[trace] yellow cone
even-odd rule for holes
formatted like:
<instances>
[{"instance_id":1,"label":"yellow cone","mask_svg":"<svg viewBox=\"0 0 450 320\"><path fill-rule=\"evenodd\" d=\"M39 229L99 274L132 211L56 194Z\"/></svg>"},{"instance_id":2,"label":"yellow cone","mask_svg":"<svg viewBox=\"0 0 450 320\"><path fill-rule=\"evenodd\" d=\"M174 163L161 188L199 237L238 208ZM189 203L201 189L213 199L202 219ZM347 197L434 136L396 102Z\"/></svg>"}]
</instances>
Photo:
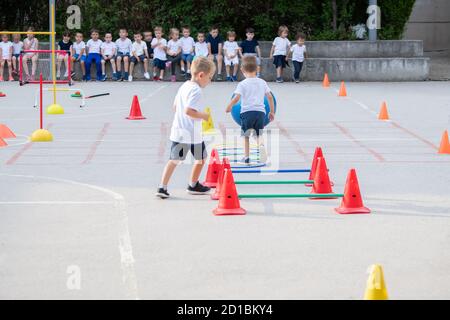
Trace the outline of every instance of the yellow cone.
<instances>
[{"instance_id":1,"label":"yellow cone","mask_svg":"<svg viewBox=\"0 0 450 320\"><path fill-rule=\"evenodd\" d=\"M35 131L34 131L30 139L31 139L32 142L49 142L53 141L53 137L51 133L47 130L43 129L39 129Z\"/></svg>"},{"instance_id":2,"label":"yellow cone","mask_svg":"<svg viewBox=\"0 0 450 320\"><path fill-rule=\"evenodd\" d=\"M47 109L47 114L50 114L54 115L59 114L64 114L64 110L62 106L58 104L51 104Z\"/></svg>"},{"instance_id":3,"label":"yellow cone","mask_svg":"<svg viewBox=\"0 0 450 320\"><path fill-rule=\"evenodd\" d=\"M388 296L384 278L382 265L377 264L370 266L369 271L370 275L367 281L367 285L366 290L364 296L364 300L388 300Z\"/></svg>"},{"instance_id":4,"label":"yellow cone","mask_svg":"<svg viewBox=\"0 0 450 320\"><path fill-rule=\"evenodd\" d=\"M203 121L202 124L202 131L204 135L211 135L216 133L216 131L214 127L214 123L212 119L211 111L210 107L206 107L205 111L209 116L209 117L208 121Z\"/></svg>"}]
</instances>

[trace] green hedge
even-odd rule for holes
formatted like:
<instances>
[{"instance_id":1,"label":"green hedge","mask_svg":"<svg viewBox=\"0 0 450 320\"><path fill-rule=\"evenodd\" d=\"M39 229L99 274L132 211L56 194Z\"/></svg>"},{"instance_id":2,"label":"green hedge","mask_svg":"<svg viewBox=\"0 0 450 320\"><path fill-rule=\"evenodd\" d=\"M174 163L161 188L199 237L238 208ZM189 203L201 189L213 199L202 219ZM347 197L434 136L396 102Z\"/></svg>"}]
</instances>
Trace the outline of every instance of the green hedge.
<instances>
[{"instance_id":1,"label":"green hedge","mask_svg":"<svg viewBox=\"0 0 450 320\"><path fill-rule=\"evenodd\" d=\"M306 33L310 40L343 40L354 39L350 26L367 21L367 0L334 0L336 4L336 25L333 27L333 0L267 0L263 1L235 0L186 0L182 1L164 0L143 1L133 0L57 0L57 30L59 34L64 30L67 17L66 10L69 5L76 4L80 6L83 18L81 30L87 37L91 28L95 27L103 33L111 30L115 35L121 26L127 27L131 34L135 31L149 29L160 24L167 30L173 26L190 25L194 34L200 30L207 31L208 27L214 24L219 25L223 34L230 29L235 30L240 38L244 36L246 27L252 26L256 29L258 38L262 40L272 40L276 35L279 24L287 24L291 31L291 36L300 31ZM32 25L37 29L44 30L48 29L48 0L1 0L0 12L9 12L0 18L1 29L9 29L24 30L28 25ZM415 0L378 0L382 13L382 28L379 33L381 39L400 39L405 25L409 17Z\"/></svg>"}]
</instances>

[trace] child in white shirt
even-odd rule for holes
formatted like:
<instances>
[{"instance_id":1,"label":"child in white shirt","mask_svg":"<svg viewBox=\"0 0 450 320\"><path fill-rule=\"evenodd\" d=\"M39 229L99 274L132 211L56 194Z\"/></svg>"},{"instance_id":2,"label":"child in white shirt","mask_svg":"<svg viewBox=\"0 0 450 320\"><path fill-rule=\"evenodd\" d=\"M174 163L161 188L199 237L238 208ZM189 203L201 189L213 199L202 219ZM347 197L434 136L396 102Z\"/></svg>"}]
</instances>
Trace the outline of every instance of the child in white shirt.
<instances>
[{"instance_id":1,"label":"child in white shirt","mask_svg":"<svg viewBox=\"0 0 450 320\"><path fill-rule=\"evenodd\" d=\"M228 31L227 34L228 41L225 41L223 46L224 56L224 60L226 68L227 77L227 81L237 81L237 74L238 70L239 62L238 54L240 49L238 43L235 41L236 37L236 33L233 31ZM230 70L231 66L233 69L231 77L230 75Z\"/></svg>"},{"instance_id":2,"label":"child in white shirt","mask_svg":"<svg viewBox=\"0 0 450 320\"><path fill-rule=\"evenodd\" d=\"M110 62L113 74L112 78L116 81L117 79L116 66L115 57L117 49L115 44L112 40L112 33L109 32L105 34L104 41L101 46L101 52L102 58L101 62L102 66L102 81L106 81L107 78L106 73L106 62Z\"/></svg>"},{"instance_id":3,"label":"child in white shirt","mask_svg":"<svg viewBox=\"0 0 450 320\"><path fill-rule=\"evenodd\" d=\"M193 60L194 47L195 43L194 39L190 36L190 28L188 27L183 27L182 30L183 37L181 37L180 41L182 49L181 64L181 73L187 77L189 78L190 74L190 66Z\"/></svg>"},{"instance_id":4,"label":"child in white shirt","mask_svg":"<svg viewBox=\"0 0 450 320\"><path fill-rule=\"evenodd\" d=\"M151 44L154 51L154 55L153 64L154 65L153 78L154 81L162 81L164 77L164 72L166 67L167 57L166 53L167 47L167 43L166 39L162 38L163 34L163 28L158 26L154 28L154 32L155 36L152 41ZM159 78L157 72L159 69Z\"/></svg>"},{"instance_id":5,"label":"child in white shirt","mask_svg":"<svg viewBox=\"0 0 450 320\"><path fill-rule=\"evenodd\" d=\"M27 52L29 53L24 53L22 58L23 70L25 74L25 81L35 80L35 74L37 66L38 58L38 53ZM24 51L27 50L39 50L39 41L35 38L34 34L27 34L27 36L23 42L23 47ZM30 76L29 71L28 62L29 60L31 60L31 74ZM34 28L30 27L27 31L34 32Z\"/></svg>"},{"instance_id":6,"label":"child in white shirt","mask_svg":"<svg viewBox=\"0 0 450 320\"><path fill-rule=\"evenodd\" d=\"M12 42L9 41L9 37L6 33L1 36L0 49L1 53L0 60L0 82L3 81L4 67L5 63L7 64L9 71L9 76L8 80L10 81L14 81L14 79L12 75L12 60L13 46Z\"/></svg>"},{"instance_id":7,"label":"child in white shirt","mask_svg":"<svg viewBox=\"0 0 450 320\"><path fill-rule=\"evenodd\" d=\"M202 120L208 120L209 116L207 113L201 111L204 105L202 99L202 89L209 85L215 72L215 66L213 62L204 57L198 57L192 64L192 79L185 82L179 89L174 101L175 114L171 130L170 139L172 143L170 155L170 159L166 165L161 179L161 183L157 191L156 196L164 199L170 196L167 190L167 187L171 177L178 164L185 159L190 151L195 160L191 173L190 183L187 188L187 192L191 194L207 194L211 189L199 183L199 178L207 157L205 144L203 140L202 131Z\"/></svg>"},{"instance_id":8,"label":"child in white shirt","mask_svg":"<svg viewBox=\"0 0 450 320\"><path fill-rule=\"evenodd\" d=\"M72 50L71 55L73 64L74 63L79 62L81 67L82 73L83 78L82 79L84 82L86 79L85 63L86 59L86 45L84 41L83 40L83 35L81 32L77 32L75 36L75 41L72 45Z\"/></svg>"},{"instance_id":9,"label":"child in white shirt","mask_svg":"<svg viewBox=\"0 0 450 320\"><path fill-rule=\"evenodd\" d=\"M138 32L134 34L134 38L135 42L132 45L132 54L130 68L130 73L128 81L132 81L133 79L133 72L135 64L142 62L144 66L144 76L146 80L150 79L150 76L148 72L148 61L149 57L147 47L145 41L142 41L142 33Z\"/></svg>"},{"instance_id":10,"label":"child in white shirt","mask_svg":"<svg viewBox=\"0 0 450 320\"><path fill-rule=\"evenodd\" d=\"M286 26L280 26L278 30L278 37L275 38L270 52L270 58L273 57L274 61L273 62L276 68L277 75L276 82L281 83L283 82L282 73L287 64L287 55L290 48L291 44L287 37L289 31Z\"/></svg>"},{"instance_id":11,"label":"child in white shirt","mask_svg":"<svg viewBox=\"0 0 450 320\"><path fill-rule=\"evenodd\" d=\"M299 84L300 79L300 75L303 65L304 60L305 62L306 54L305 39L305 35L301 33L299 33L296 37L296 44L291 47L290 51L292 54L292 59L294 67L294 81Z\"/></svg>"},{"instance_id":12,"label":"child in white shirt","mask_svg":"<svg viewBox=\"0 0 450 320\"><path fill-rule=\"evenodd\" d=\"M128 80L129 74L128 72L129 68L129 61L132 49L132 43L128 36L128 30L123 28L119 30L119 39L116 40L117 52L116 60L117 62L117 78L121 81ZM122 60L124 63L124 69L122 73Z\"/></svg>"},{"instance_id":13,"label":"child in white shirt","mask_svg":"<svg viewBox=\"0 0 450 320\"><path fill-rule=\"evenodd\" d=\"M20 34L13 34L13 53L12 58L13 70L13 74L18 74L19 70L20 56L23 49L23 41L22 43Z\"/></svg>"},{"instance_id":14,"label":"child in white shirt","mask_svg":"<svg viewBox=\"0 0 450 320\"><path fill-rule=\"evenodd\" d=\"M252 132L254 131L260 151L260 161L266 161L265 156L266 152L263 146L261 137L266 121L265 96L268 99L270 110L268 117L269 121L273 121L275 117L274 104L274 100L270 89L265 81L257 77L257 64L256 57L252 56L244 56L242 59L242 65L241 70L246 79L240 82L235 90L233 99L231 100L226 109L227 113L231 112L232 108L241 100L241 128L244 139L244 148L245 154L243 162L250 165L249 139Z\"/></svg>"},{"instance_id":15,"label":"child in white shirt","mask_svg":"<svg viewBox=\"0 0 450 320\"><path fill-rule=\"evenodd\" d=\"M206 37L204 32L199 32L197 36L198 43L197 41L195 44L195 48L194 46L195 52L195 58L199 56L208 57L209 52L208 47L208 45L206 41Z\"/></svg>"},{"instance_id":16,"label":"child in white shirt","mask_svg":"<svg viewBox=\"0 0 450 320\"><path fill-rule=\"evenodd\" d=\"M180 64L181 58L181 43L179 39L179 30L176 28L172 28L170 31L170 39L167 46L167 56L168 62L166 63L166 67L171 68L171 80L172 82L176 82L176 66Z\"/></svg>"},{"instance_id":17,"label":"child in white shirt","mask_svg":"<svg viewBox=\"0 0 450 320\"><path fill-rule=\"evenodd\" d=\"M94 29L91 32L91 39L87 42L86 47L88 53L85 64L86 68L86 81L91 81L91 65L94 60L96 67L96 78L98 81L102 81L101 55L101 47L103 42L99 38L99 34L98 30Z\"/></svg>"}]
</instances>

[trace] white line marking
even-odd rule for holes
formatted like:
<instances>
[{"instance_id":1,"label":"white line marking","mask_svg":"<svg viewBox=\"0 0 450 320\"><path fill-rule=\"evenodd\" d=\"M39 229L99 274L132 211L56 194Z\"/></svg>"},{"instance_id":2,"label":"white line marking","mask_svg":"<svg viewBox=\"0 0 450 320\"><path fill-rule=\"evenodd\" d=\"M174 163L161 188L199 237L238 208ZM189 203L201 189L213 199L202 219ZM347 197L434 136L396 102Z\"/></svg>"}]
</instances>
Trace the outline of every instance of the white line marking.
<instances>
[{"instance_id":1,"label":"white line marking","mask_svg":"<svg viewBox=\"0 0 450 320\"><path fill-rule=\"evenodd\" d=\"M347 99L350 100L358 105L365 110L371 113L376 116L378 116L378 114L369 107L363 103L355 99L350 96L347 96ZM339 93L339 90L335 88L334 87L334 91L337 93Z\"/></svg>"},{"instance_id":2,"label":"white line marking","mask_svg":"<svg viewBox=\"0 0 450 320\"><path fill-rule=\"evenodd\" d=\"M4 140L9 144L1 148L5 148L17 146L24 145L30 142L30 140L28 136L24 135L20 135L16 134L16 136L17 138L22 137L26 139L25 141L20 142L11 144L10 141L14 141L14 139L8 139Z\"/></svg>"},{"instance_id":3,"label":"white line marking","mask_svg":"<svg viewBox=\"0 0 450 320\"><path fill-rule=\"evenodd\" d=\"M121 259L122 275L122 279L125 285L127 296L131 299L139 299L138 292L136 275L134 269L134 259L132 251L131 239L129 231L128 220L128 215L126 211L126 204L124 196L116 192L102 187L79 182L71 180L42 176L22 175L0 174L0 176L4 176L20 178L37 179L41 179L70 184L92 189L107 194L113 198L114 198L114 206L118 211L120 215L119 228L119 250Z\"/></svg>"}]
</instances>

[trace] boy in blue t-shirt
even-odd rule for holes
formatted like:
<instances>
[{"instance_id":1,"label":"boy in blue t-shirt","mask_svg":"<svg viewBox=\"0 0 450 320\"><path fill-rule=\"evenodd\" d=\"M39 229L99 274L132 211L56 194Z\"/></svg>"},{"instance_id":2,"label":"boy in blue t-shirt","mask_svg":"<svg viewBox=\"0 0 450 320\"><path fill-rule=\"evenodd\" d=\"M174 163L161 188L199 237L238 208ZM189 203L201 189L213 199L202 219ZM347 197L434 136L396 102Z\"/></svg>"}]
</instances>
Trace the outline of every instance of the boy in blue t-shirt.
<instances>
[{"instance_id":1,"label":"boy in blue t-shirt","mask_svg":"<svg viewBox=\"0 0 450 320\"><path fill-rule=\"evenodd\" d=\"M241 57L246 56L252 56L256 57L257 67L257 75L258 79L260 77L261 63L261 52L258 41L255 38L254 40L255 32L253 28L247 28L246 31L246 40L244 40L240 43L241 53Z\"/></svg>"},{"instance_id":2,"label":"boy in blue t-shirt","mask_svg":"<svg viewBox=\"0 0 450 320\"><path fill-rule=\"evenodd\" d=\"M212 61L217 60L217 76L216 80L221 82L222 78L222 72L223 54L222 56L223 42L224 42L221 36L220 36L218 27L214 26L210 28L210 31L206 39L206 43L208 44L208 58Z\"/></svg>"}]
</instances>

